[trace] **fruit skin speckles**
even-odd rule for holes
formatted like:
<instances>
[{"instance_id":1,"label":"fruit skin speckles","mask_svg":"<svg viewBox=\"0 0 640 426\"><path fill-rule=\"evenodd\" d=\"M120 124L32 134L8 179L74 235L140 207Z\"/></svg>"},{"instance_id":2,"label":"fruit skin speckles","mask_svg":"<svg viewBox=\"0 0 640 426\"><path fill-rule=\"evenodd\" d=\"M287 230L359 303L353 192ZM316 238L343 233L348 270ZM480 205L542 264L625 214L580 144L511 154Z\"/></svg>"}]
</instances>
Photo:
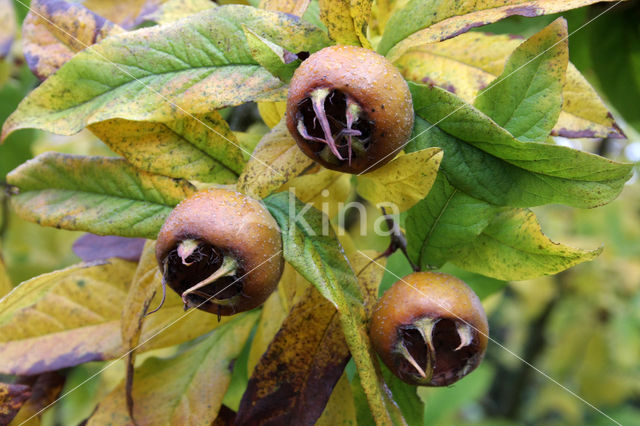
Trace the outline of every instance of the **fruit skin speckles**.
<instances>
[{"instance_id":1,"label":"fruit skin speckles","mask_svg":"<svg viewBox=\"0 0 640 426\"><path fill-rule=\"evenodd\" d=\"M380 299L376 305L371 319L370 334L373 346L387 367L402 380L413 385L432 386L448 386L465 376L477 367L484 356L488 340L488 321L479 299L464 282L449 274L430 272L416 272L395 283Z\"/></svg>"},{"instance_id":2,"label":"fruit skin speckles","mask_svg":"<svg viewBox=\"0 0 640 426\"><path fill-rule=\"evenodd\" d=\"M411 95L406 82L398 70L382 56L370 50L354 46L331 46L318 51L305 60L296 71L290 83L286 113L287 127L302 151L308 156L328 168L348 173L357 174L374 170L394 158L409 140L413 128L414 114Z\"/></svg>"},{"instance_id":3,"label":"fruit skin speckles","mask_svg":"<svg viewBox=\"0 0 640 426\"><path fill-rule=\"evenodd\" d=\"M165 222L158 236L156 247L156 257L166 283L183 298L185 308L194 307L219 315L230 315L255 308L264 302L275 289L281 276L284 264L281 235L277 223L260 202L240 193L224 189L211 189L196 194L184 200L174 209Z\"/></svg>"}]
</instances>

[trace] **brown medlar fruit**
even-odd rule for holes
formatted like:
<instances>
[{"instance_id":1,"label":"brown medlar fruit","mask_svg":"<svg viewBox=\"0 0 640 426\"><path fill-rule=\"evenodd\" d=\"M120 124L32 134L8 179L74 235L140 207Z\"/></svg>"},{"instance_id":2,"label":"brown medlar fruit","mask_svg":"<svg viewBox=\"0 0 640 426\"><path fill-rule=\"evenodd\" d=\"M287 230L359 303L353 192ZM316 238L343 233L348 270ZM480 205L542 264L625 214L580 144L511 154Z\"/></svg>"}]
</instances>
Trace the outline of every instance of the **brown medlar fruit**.
<instances>
[{"instance_id":1,"label":"brown medlar fruit","mask_svg":"<svg viewBox=\"0 0 640 426\"><path fill-rule=\"evenodd\" d=\"M156 256L165 282L182 297L185 308L194 307L220 315L229 315L251 309L263 303L276 287L283 270L282 242L279 228L275 220L261 203L243 194L225 189L211 189L196 194L182 201L171 213L165 222L158 236L156 248Z\"/></svg>"},{"instance_id":2,"label":"brown medlar fruit","mask_svg":"<svg viewBox=\"0 0 640 426\"><path fill-rule=\"evenodd\" d=\"M352 46L331 46L312 54L296 70L290 84L286 108L287 127L302 151L308 156L329 169L355 174L371 171L390 161L407 143L412 131L414 116L411 96L407 83L397 69L384 57L368 49Z\"/></svg>"},{"instance_id":3,"label":"brown medlar fruit","mask_svg":"<svg viewBox=\"0 0 640 426\"><path fill-rule=\"evenodd\" d=\"M387 367L402 380L410 384L428 386L447 386L462 378L478 366L484 355L488 340L488 324L485 312L476 294L460 279L448 274L431 272L416 272L395 283L380 299L375 306L371 321L370 334L373 346Z\"/></svg>"}]
</instances>

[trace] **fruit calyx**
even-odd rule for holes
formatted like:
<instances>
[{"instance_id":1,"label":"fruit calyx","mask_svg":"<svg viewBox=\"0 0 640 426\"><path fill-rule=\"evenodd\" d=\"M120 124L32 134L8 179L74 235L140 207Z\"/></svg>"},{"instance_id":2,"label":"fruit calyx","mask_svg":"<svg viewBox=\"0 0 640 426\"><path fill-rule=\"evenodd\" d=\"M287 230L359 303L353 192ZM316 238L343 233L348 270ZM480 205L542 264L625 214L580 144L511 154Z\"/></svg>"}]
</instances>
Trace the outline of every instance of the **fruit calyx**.
<instances>
[{"instance_id":1,"label":"fruit calyx","mask_svg":"<svg viewBox=\"0 0 640 426\"><path fill-rule=\"evenodd\" d=\"M318 143L313 148L319 157L328 162L336 164L347 161L350 166L354 155L361 155L369 148L371 137L372 123L368 121L362 107L353 97L338 90L327 87L320 87L311 91L310 95L300 102L296 116L296 127L301 136L307 141Z\"/></svg>"},{"instance_id":2,"label":"fruit calyx","mask_svg":"<svg viewBox=\"0 0 640 426\"><path fill-rule=\"evenodd\" d=\"M467 323L457 319L424 317L400 329L398 339L392 351L396 356L399 374L421 385L444 386L451 384L467 374L476 364L479 351L476 349L478 339L474 339L475 330Z\"/></svg>"},{"instance_id":3,"label":"fruit calyx","mask_svg":"<svg viewBox=\"0 0 640 426\"><path fill-rule=\"evenodd\" d=\"M197 307L210 302L219 305L232 305L235 299L241 297L243 287L238 261L232 256L224 253L212 245L197 239L188 238L181 241L176 248L170 251L164 262L164 277L171 282L179 282L180 286L176 289L182 298L185 309Z\"/></svg>"}]
</instances>

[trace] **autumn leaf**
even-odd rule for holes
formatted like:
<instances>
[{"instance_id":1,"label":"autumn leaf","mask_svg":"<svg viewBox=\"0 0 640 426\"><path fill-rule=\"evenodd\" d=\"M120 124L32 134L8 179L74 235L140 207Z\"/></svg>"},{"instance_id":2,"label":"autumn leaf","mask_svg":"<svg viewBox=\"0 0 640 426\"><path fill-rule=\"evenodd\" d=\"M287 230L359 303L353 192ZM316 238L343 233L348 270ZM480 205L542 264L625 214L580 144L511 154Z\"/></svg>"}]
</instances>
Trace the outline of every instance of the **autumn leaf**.
<instances>
[{"instance_id":1,"label":"autumn leaf","mask_svg":"<svg viewBox=\"0 0 640 426\"><path fill-rule=\"evenodd\" d=\"M10 423L24 403L31 395L30 387L25 385L15 384L0 383L0 423L5 425Z\"/></svg>"},{"instance_id":2,"label":"autumn leaf","mask_svg":"<svg viewBox=\"0 0 640 426\"><path fill-rule=\"evenodd\" d=\"M264 136L256 147L251 158L245 167L243 172L238 179L238 189L242 192L255 198L264 198L280 187L290 179L301 174L314 162L302 152L289 132L283 119L280 123Z\"/></svg>"},{"instance_id":3,"label":"autumn leaf","mask_svg":"<svg viewBox=\"0 0 640 426\"><path fill-rule=\"evenodd\" d=\"M241 104L251 100L282 101L286 91L280 81L256 63L249 51L242 25L292 52L304 51L315 52L330 43L322 30L289 15L261 10L245 6L230 5L207 10L169 25L145 28L111 37L77 54L54 75L29 94L3 126L3 139L12 131L22 128L33 127L61 134L72 134L91 124L115 118L144 121L163 122L175 121L176 113L205 114L222 107Z\"/></svg>"},{"instance_id":4,"label":"autumn leaf","mask_svg":"<svg viewBox=\"0 0 640 426\"><path fill-rule=\"evenodd\" d=\"M118 235L128 237L154 238L171 210L183 199L197 191L189 182L139 171L122 159L109 157L87 157L53 153L43 154L12 171L7 177L8 182L20 191L11 198L13 208L22 218L47 226L53 226L66 229L86 231L101 235Z\"/></svg>"},{"instance_id":5,"label":"autumn leaf","mask_svg":"<svg viewBox=\"0 0 640 426\"><path fill-rule=\"evenodd\" d=\"M227 123L218 112L213 111L204 115L194 116L177 112L175 120L164 123L159 123L113 119L90 125L89 129L115 152L121 155L137 168L148 172L176 178L180 178L210 183L229 184L235 182L244 165L243 152L250 153L240 145Z\"/></svg>"},{"instance_id":6,"label":"autumn leaf","mask_svg":"<svg viewBox=\"0 0 640 426\"><path fill-rule=\"evenodd\" d=\"M258 312L246 312L238 315L201 340L181 351L174 357L162 359L156 358L147 359L135 372L136 379L133 384L134 416L138 425L170 424L189 425L211 424L216 418L221 406L224 395L231 380L231 373L234 360L238 357L258 317ZM102 425L107 423L124 424L133 424L127 412L124 389L125 384L121 383L113 392L100 402L96 412L89 419L88 425Z\"/></svg>"},{"instance_id":7,"label":"autumn leaf","mask_svg":"<svg viewBox=\"0 0 640 426\"><path fill-rule=\"evenodd\" d=\"M357 425L355 405L348 377L345 371L335 386L324 411L315 424L317 426Z\"/></svg>"},{"instance_id":8,"label":"autumn leaf","mask_svg":"<svg viewBox=\"0 0 640 426\"><path fill-rule=\"evenodd\" d=\"M416 46L446 40L468 31L472 28L492 23L511 16L517 15L531 17L556 13L595 3L597 0L575 0L560 2L552 0L518 0L507 2L500 0L484 0L480 2L449 2L445 0L438 0L430 2L425 5L422 0L409 0L403 8L397 10L388 21L385 32L377 49L379 53L383 54L393 61L409 49Z\"/></svg>"},{"instance_id":9,"label":"autumn leaf","mask_svg":"<svg viewBox=\"0 0 640 426\"><path fill-rule=\"evenodd\" d=\"M423 45L408 51L394 62L406 78L415 82L433 84L451 91L471 104L503 70L505 63L509 56L524 40L520 37L509 35L498 35L475 32L470 32L442 42ZM573 64L569 63L562 95L563 105L557 123L550 134L567 137L624 137L607 108L596 92Z\"/></svg>"},{"instance_id":10,"label":"autumn leaf","mask_svg":"<svg viewBox=\"0 0 640 426\"><path fill-rule=\"evenodd\" d=\"M286 108L286 102L258 102L257 104L260 115L266 125L270 128L275 127L283 118L285 114Z\"/></svg>"},{"instance_id":11,"label":"autumn leaf","mask_svg":"<svg viewBox=\"0 0 640 426\"><path fill-rule=\"evenodd\" d=\"M131 29L140 25L145 21L150 19L165 3L170 3L170 1L164 0L130 0L126 2L115 0L84 0L83 5L98 14L118 24L126 29Z\"/></svg>"},{"instance_id":12,"label":"autumn leaf","mask_svg":"<svg viewBox=\"0 0 640 426\"><path fill-rule=\"evenodd\" d=\"M76 53L101 40L111 35L123 33L124 29L80 4L57 0L33 0L30 4L29 11L23 23L23 49L26 61L33 73L43 81L54 73Z\"/></svg>"},{"instance_id":13,"label":"autumn leaf","mask_svg":"<svg viewBox=\"0 0 640 426\"><path fill-rule=\"evenodd\" d=\"M502 280L523 280L557 273L580 263L592 260L601 253L603 247L593 250L584 250L572 248L552 241L542 233L534 213L526 209L510 209L497 215L478 237L469 243L460 247L451 259L451 262L464 269Z\"/></svg>"},{"instance_id":14,"label":"autumn leaf","mask_svg":"<svg viewBox=\"0 0 640 426\"><path fill-rule=\"evenodd\" d=\"M268 10L277 11L283 12L302 17L311 2L310 0L260 0L260 8Z\"/></svg>"},{"instance_id":15,"label":"autumn leaf","mask_svg":"<svg viewBox=\"0 0 640 426\"><path fill-rule=\"evenodd\" d=\"M121 347L120 330L120 318L121 308L135 269L135 264L117 258L97 265L81 264L62 270L42 275L21 284L12 292L0 301L0 374L32 375L77 365L85 362L110 359L106 354L119 351Z\"/></svg>"},{"instance_id":16,"label":"autumn leaf","mask_svg":"<svg viewBox=\"0 0 640 426\"><path fill-rule=\"evenodd\" d=\"M363 46L363 41L360 37L358 31L355 27L355 23L350 10L351 0L319 0L320 14L320 18L327 28L330 38L338 44L345 45L350 45ZM364 40L364 46L370 48L368 41Z\"/></svg>"},{"instance_id":17,"label":"autumn leaf","mask_svg":"<svg viewBox=\"0 0 640 426\"><path fill-rule=\"evenodd\" d=\"M351 177L347 174L319 167L318 171L314 173L308 173L294 178L290 180L277 191L291 190L299 200L305 203L310 203L317 209L328 215L329 218L334 218L338 213L351 193L352 184Z\"/></svg>"},{"instance_id":18,"label":"autumn leaf","mask_svg":"<svg viewBox=\"0 0 640 426\"><path fill-rule=\"evenodd\" d=\"M313 424L321 414L335 385L339 379L350 356L348 347L344 339L337 312L333 304L324 298L315 288L311 287L301 302L292 308L280 329L254 369L238 410L236 421L241 424L251 424L263 422L272 422L280 424L294 422Z\"/></svg>"},{"instance_id":19,"label":"autumn leaf","mask_svg":"<svg viewBox=\"0 0 640 426\"><path fill-rule=\"evenodd\" d=\"M0 299L10 292L13 287L5 266L4 262L0 255Z\"/></svg>"},{"instance_id":20,"label":"autumn leaf","mask_svg":"<svg viewBox=\"0 0 640 426\"><path fill-rule=\"evenodd\" d=\"M398 156L382 167L366 174L358 177L357 191L360 195L375 205L387 203L397 206L399 213L408 210L427 195L436 178L443 154L442 150L435 148L429 148L424 150L412 152L408 154Z\"/></svg>"}]
</instances>

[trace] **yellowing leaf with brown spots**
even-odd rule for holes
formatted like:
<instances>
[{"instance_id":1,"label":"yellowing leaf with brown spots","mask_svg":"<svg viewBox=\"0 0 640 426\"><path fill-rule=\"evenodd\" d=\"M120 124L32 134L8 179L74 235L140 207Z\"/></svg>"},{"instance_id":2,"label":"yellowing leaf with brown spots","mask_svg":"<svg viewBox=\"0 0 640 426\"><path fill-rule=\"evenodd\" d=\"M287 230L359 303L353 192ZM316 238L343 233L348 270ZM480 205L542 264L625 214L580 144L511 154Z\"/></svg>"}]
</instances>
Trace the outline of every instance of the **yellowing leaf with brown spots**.
<instances>
[{"instance_id":1,"label":"yellowing leaf with brown spots","mask_svg":"<svg viewBox=\"0 0 640 426\"><path fill-rule=\"evenodd\" d=\"M31 395L31 390L29 386L17 384L0 383L0 424L6 425L9 424L22 406Z\"/></svg>"},{"instance_id":2,"label":"yellowing leaf with brown spots","mask_svg":"<svg viewBox=\"0 0 640 426\"><path fill-rule=\"evenodd\" d=\"M271 128L275 127L280 121L284 118L286 110L286 102L258 102L257 104L260 115L266 125Z\"/></svg>"},{"instance_id":3,"label":"yellowing leaf with brown spots","mask_svg":"<svg viewBox=\"0 0 640 426\"><path fill-rule=\"evenodd\" d=\"M115 258L101 264L81 264L34 278L21 284L12 292L0 301L0 374L31 375L61 369L87 362L109 359L108 353L119 352L121 348L120 319L122 305L135 270L135 264Z\"/></svg>"},{"instance_id":4,"label":"yellowing leaf with brown spots","mask_svg":"<svg viewBox=\"0 0 640 426\"><path fill-rule=\"evenodd\" d=\"M387 23L386 30L378 47L378 52L388 57L392 61L396 59L409 49L416 46L446 40L468 31L472 28L492 23L514 15L532 17L556 13L584 6L598 2L600 0L567 0L563 1L551 0L491 0L469 1L434 0L427 2L423 0L409 0L405 7L396 11Z\"/></svg>"},{"instance_id":5,"label":"yellowing leaf with brown spots","mask_svg":"<svg viewBox=\"0 0 640 426\"><path fill-rule=\"evenodd\" d=\"M303 202L313 204L315 208L321 210L331 218L335 217L344 203L351 193L352 184L350 175L322 168L317 173L307 174L294 178L287 183L280 189L294 191L297 198Z\"/></svg>"},{"instance_id":6,"label":"yellowing leaf with brown spots","mask_svg":"<svg viewBox=\"0 0 640 426\"><path fill-rule=\"evenodd\" d=\"M312 287L302 301L293 307L285 321L254 370L240 404L236 419L237 424L254 424L262 422L272 422L276 424L313 424L321 414L350 357L349 350L342 332L337 312L334 306Z\"/></svg>"},{"instance_id":7,"label":"yellowing leaf with brown spots","mask_svg":"<svg viewBox=\"0 0 640 426\"><path fill-rule=\"evenodd\" d=\"M302 174L314 162L301 151L287 129L285 121L283 120L263 137L254 150L252 156L238 180L238 190L255 198L263 198L272 193L292 178Z\"/></svg>"},{"instance_id":8,"label":"yellowing leaf with brown spots","mask_svg":"<svg viewBox=\"0 0 640 426\"><path fill-rule=\"evenodd\" d=\"M262 308L261 317L255 334L252 340L247 367L250 374L258 363L261 357L266 350L283 323L293 305L299 302L305 294L310 284L287 263L285 263L285 267L276 291L268 298Z\"/></svg>"},{"instance_id":9,"label":"yellowing leaf with brown spots","mask_svg":"<svg viewBox=\"0 0 640 426\"><path fill-rule=\"evenodd\" d=\"M123 159L111 157L85 157L50 152L43 154L13 170L7 177L7 181L16 188L11 200L14 211L24 219L46 226L91 232L100 235L118 235L128 237L154 238L170 212L181 200L196 192L195 186L186 181L148 173L136 169Z\"/></svg>"},{"instance_id":10,"label":"yellowing leaf with brown spots","mask_svg":"<svg viewBox=\"0 0 640 426\"><path fill-rule=\"evenodd\" d=\"M453 92L469 103L473 103L475 99L502 71L509 56L524 40L519 37L504 35L495 35L477 32L470 32L439 43L426 44L410 50L399 58L395 63L406 78L415 82L433 84ZM563 104L558 121L552 131L552 135L568 137L623 137L612 116L596 92L573 64L569 63L562 95Z\"/></svg>"},{"instance_id":11,"label":"yellowing leaf with brown spots","mask_svg":"<svg viewBox=\"0 0 640 426\"><path fill-rule=\"evenodd\" d=\"M363 40L360 39L358 32L355 27L355 23L350 11L351 9L350 0L319 0L320 18L327 28L330 38L338 44L345 45L350 45L363 46ZM365 47L370 47L365 39Z\"/></svg>"},{"instance_id":12,"label":"yellowing leaf with brown spots","mask_svg":"<svg viewBox=\"0 0 640 426\"><path fill-rule=\"evenodd\" d=\"M399 212L406 211L426 196L435 180L443 154L442 150L438 148L430 148L399 156L384 166L367 174L358 177L358 193L373 204L386 203L397 206Z\"/></svg>"},{"instance_id":13,"label":"yellowing leaf with brown spots","mask_svg":"<svg viewBox=\"0 0 640 426\"><path fill-rule=\"evenodd\" d=\"M89 129L115 152L121 155L140 170L171 177L210 183L229 184L235 182L244 165L243 150L230 128L218 112L213 111L205 115L195 116L178 113L174 121L158 123L113 119L91 125Z\"/></svg>"},{"instance_id":14,"label":"yellowing leaf with brown spots","mask_svg":"<svg viewBox=\"0 0 640 426\"><path fill-rule=\"evenodd\" d=\"M258 316L258 312L247 312L232 317L230 321L216 329L213 333L170 358L149 358L136 370L133 387L134 417L138 425L156 425L160 424L183 425L196 425L211 424L217 416L225 393L229 385L234 362L241 352ZM113 392L100 402L97 410L89 420L88 425L102 425L107 424L128 425L133 423L127 412L123 382ZM209 314L210 318L215 321L214 316Z\"/></svg>"},{"instance_id":15,"label":"yellowing leaf with brown spots","mask_svg":"<svg viewBox=\"0 0 640 426\"><path fill-rule=\"evenodd\" d=\"M593 250L585 250L573 248L551 241L542 231L534 213L527 209L513 209L498 214L477 238L461 248L449 261L464 269L502 280L524 280L557 273L580 263L592 260L601 253L603 247Z\"/></svg>"},{"instance_id":16,"label":"yellowing leaf with brown spots","mask_svg":"<svg viewBox=\"0 0 640 426\"><path fill-rule=\"evenodd\" d=\"M302 17L308 6L309 6L310 0L260 0L260 8L268 10L278 11L287 13Z\"/></svg>"},{"instance_id":17,"label":"yellowing leaf with brown spots","mask_svg":"<svg viewBox=\"0 0 640 426\"><path fill-rule=\"evenodd\" d=\"M78 52L110 35L118 34L124 32L122 28L80 4L55 0L32 0L30 6L30 10L23 23L23 49L26 61L33 73L42 80L47 78L54 73L65 63Z\"/></svg>"},{"instance_id":18,"label":"yellowing leaf with brown spots","mask_svg":"<svg viewBox=\"0 0 640 426\"><path fill-rule=\"evenodd\" d=\"M3 125L3 137L20 128L37 128L61 134L74 134L90 124L115 118L143 121L164 122L175 121L177 113L204 114L223 107L236 105L251 101L283 101L287 91L281 81L274 77L254 60L247 45L243 25L288 50L293 52L318 50L329 44L329 39L322 30L293 16L278 12L272 12L245 6L230 5L210 9L167 25L145 28L111 37L77 54L52 76L27 96Z\"/></svg>"}]
</instances>

